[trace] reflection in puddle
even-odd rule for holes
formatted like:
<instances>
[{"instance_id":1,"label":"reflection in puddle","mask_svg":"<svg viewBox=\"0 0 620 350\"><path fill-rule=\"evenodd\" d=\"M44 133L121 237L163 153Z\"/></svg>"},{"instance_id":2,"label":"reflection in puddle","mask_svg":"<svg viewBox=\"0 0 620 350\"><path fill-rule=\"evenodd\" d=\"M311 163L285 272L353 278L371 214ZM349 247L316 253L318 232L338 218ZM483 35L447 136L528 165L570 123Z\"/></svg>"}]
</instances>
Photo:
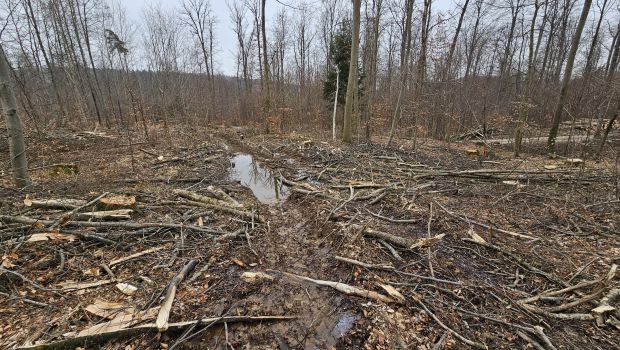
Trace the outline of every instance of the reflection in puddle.
<instances>
[{"instance_id":1,"label":"reflection in puddle","mask_svg":"<svg viewBox=\"0 0 620 350\"><path fill-rule=\"evenodd\" d=\"M261 167L259 163L254 161L251 155L245 154L236 154L231 160L231 166L229 170L230 179L238 181L244 186L250 188L255 196L261 203L270 204L276 203L281 199L286 198L289 194L288 187L280 184L270 170Z\"/></svg>"},{"instance_id":2,"label":"reflection in puddle","mask_svg":"<svg viewBox=\"0 0 620 350\"><path fill-rule=\"evenodd\" d=\"M332 336L337 339L343 337L353 326L354 322L358 320L358 316L354 314L344 313L340 318L334 327L332 331Z\"/></svg>"}]
</instances>

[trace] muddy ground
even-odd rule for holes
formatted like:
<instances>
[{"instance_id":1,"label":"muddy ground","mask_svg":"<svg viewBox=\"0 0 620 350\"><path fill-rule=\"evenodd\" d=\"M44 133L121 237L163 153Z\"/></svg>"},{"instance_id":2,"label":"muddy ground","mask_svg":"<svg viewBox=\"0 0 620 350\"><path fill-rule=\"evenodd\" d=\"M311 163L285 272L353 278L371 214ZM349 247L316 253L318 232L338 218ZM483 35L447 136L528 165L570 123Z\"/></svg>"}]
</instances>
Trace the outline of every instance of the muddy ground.
<instances>
[{"instance_id":1,"label":"muddy ground","mask_svg":"<svg viewBox=\"0 0 620 350\"><path fill-rule=\"evenodd\" d=\"M295 318L276 321L233 321L183 327L160 333L147 329L129 334L87 338L66 348L107 349L463 349L476 347L494 349L620 349L620 304L614 294L620 285L614 266L620 262L620 215L618 193L617 141L599 162L550 159L534 148L527 156L514 160L508 146L495 146L481 156L468 154L479 146L469 141L450 143L423 141L413 153L408 142L389 147L374 141L345 146L299 135L262 135L246 129L214 128L204 130L161 131L156 140L108 132L64 132L28 139L32 185L22 190L13 189L5 165L0 180L0 255L0 348L5 349L61 343L87 329L117 316L93 313L89 306L103 301L137 311L159 307L168 283L193 258L198 264L179 285L170 312L170 323L213 317L242 316L290 316ZM107 192L135 197L130 220L117 222L183 224L178 226L133 228L75 225L78 215L66 216L70 209L35 208L28 200L71 198L90 201ZM220 188L241 205L237 208L249 217L180 197L176 189L214 197L208 186ZM365 291L366 296L353 296L285 273L349 285ZM368 229L415 241L434 236L437 240L415 248L370 236ZM159 250L111 266L113 277L104 270L115 260L155 248ZM62 289L69 283L102 282L108 283L77 290ZM120 281L138 288L129 296L116 286ZM128 328L155 321L153 316L143 316ZM365 267L334 258L338 256L369 264ZM19 222L18 216L33 219L38 222ZM369 296L369 291L382 296L383 302ZM92 213L96 203L80 210ZM247 273L265 273L250 280ZM31 239L44 232L43 240ZM3 151L0 162L9 161Z\"/></svg>"}]
</instances>

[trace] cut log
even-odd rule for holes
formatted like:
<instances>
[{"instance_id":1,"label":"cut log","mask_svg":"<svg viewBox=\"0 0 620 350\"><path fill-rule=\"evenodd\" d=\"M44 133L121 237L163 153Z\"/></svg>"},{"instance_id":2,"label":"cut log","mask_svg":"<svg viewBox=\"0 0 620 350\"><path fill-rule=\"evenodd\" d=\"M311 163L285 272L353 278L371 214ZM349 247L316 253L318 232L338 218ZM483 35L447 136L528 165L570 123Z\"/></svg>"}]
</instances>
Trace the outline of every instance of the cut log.
<instances>
[{"instance_id":1,"label":"cut log","mask_svg":"<svg viewBox=\"0 0 620 350\"><path fill-rule=\"evenodd\" d=\"M160 310L157 317L156 322L157 329L161 332L166 331L169 326L168 321L172 305L176 292L178 285L185 279L187 275L196 265L197 261L192 259L188 262L178 274L172 279L167 288L163 302Z\"/></svg>"},{"instance_id":2,"label":"cut log","mask_svg":"<svg viewBox=\"0 0 620 350\"><path fill-rule=\"evenodd\" d=\"M27 207L49 209L60 209L67 210L74 209L81 206L85 205L87 202L83 200L75 199L55 199L37 200L26 198L24 201L24 205Z\"/></svg>"},{"instance_id":3,"label":"cut log","mask_svg":"<svg viewBox=\"0 0 620 350\"><path fill-rule=\"evenodd\" d=\"M136 208L136 200L135 196L130 195L114 194L109 195L100 199L98 204L98 208L104 210L127 209Z\"/></svg>"}]
</instances>

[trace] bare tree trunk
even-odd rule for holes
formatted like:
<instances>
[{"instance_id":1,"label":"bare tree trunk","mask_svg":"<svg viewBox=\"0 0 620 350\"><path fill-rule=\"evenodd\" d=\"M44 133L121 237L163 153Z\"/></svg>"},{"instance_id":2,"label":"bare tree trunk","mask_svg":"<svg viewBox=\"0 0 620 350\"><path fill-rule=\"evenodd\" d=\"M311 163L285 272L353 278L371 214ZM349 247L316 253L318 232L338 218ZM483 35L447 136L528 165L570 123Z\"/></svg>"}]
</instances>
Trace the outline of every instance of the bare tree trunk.
<instances>
[{"instance_id":1,"label":"bare tree trunk","mask_svg":"<svg viewBox=\"0 0 620 350\"><path fill-rule=\"evenodd\" d=\"M267 47L266 30L266 14L265 10L266 4L266 0L262 0L261 5L261 25L262 43L263 49L262 53L263 59L263 67L264 71L263 76L264 81L263 85L264 113L265 118L269 117L270 109L270 72L269 67Z\"/></svg>"},{"instance_id":2,"label":"bare tree trunk","mask_svg":"<svg viewBox=\"0 0 620 350\"><path fill-rule=\"evenodd\" d=\"M40 49L45 61L46 67L50 75L50 79L52 84L52 88L55 95L59 113L56 120L60 123L65 114L65 110L60 94L54 70L47 53L41 35L33 9L31 0L26 0L29 12L29 17L31 21L37 40Z\"/></svg>"},{"instance_id":3,"label":"bare tree trunk","mask_svg":"<svg viewBox=\"0 0 620 350\"><path fill-rule=\"evenodd\" d=\"M572 73L574 63L581 36L593 0L584 0L584 4L576 30L571 45L567 61L559 97L555 109L551 128L549 134L547 145L547 150L549 154L554 154L556 149L556 139L563 112L564 104L567 96L568 88Z\"/></svg>"},{"instance_id":4,"label":"bare tree trunk","mask_svg":"<svg viewBox=\"0 0 620 350\"><path fill-rule=\"evenodd\" d=\"M380 23L382 4L382 0L373 0L373 7L372 32L370 40L370 49L368 81L366 95L367 96L365 114L366 129L369 130L368 124L370 121L374 99L376 92L378 64L377 65L378 56L380 27Z\"/></svg>"},{"instance_id":5,"label":"bare tree trunk","mask_svg":"<svg viewBox=\"0 0 620 350\"><path fill-rule=\"evenodd\" d=\"M459 19L452 42L450 46L447 58L443 70L442 79L443 81L447 80L449 74L450 74L453 57L456 46L461 29L464 17L470 0L465 0Z\"/></svg>"},{"instance_id":6,"label":"bare tree trunk","mask_svg":"<svg viewBox=\"0 0 620 350\"><path fill-rule=\"evenodd\" d=\"M336 118L338 101L339 89L339 76L340 71L337 65L335 65L336 73L336 89L335 93L333 110L332 121L332 135L334 142L336 139Z\"/></svg>"},{"instance_id":7,"label":"bare tree trunk","mask_svg":"<svg viewBox=\"0 0 620 350\"><path fill-rule=\"evenodd\" d=\"M9 139L9 147L13 176L14 182L17 187L25 187L29 182L26 154L26 150L21 122L17 113L16 105L14 96L10 86L10 80L8 60L2 47L0 45L0 103L4 111L4 115L6 122Z\"/></svg>"},{"instance_id":8,"label":"bare tree trunk","mask_svg":"<svg viewBox=\"0 0 620 350\"><path fill-rule=\"evenodd\" d=\"M411 53L411 39L412 35L411 30L412 15L413 11L414 0L407 0L406 5L406 10L405 23L403 33L404 50L404 55L401 59L401 64L400 71L401 77L396 105L392 119L388 142L388 145L390 145L394 137L401 114L402 108L401 106L402 102L402 97L408 77L409 68L409 64L408 64Z\"/></svg>"},{"instance_id":9,"label":"bare tree trunk","mask_svg":"<svg viewBox=\"0 0 620 350\"><path fill-rule=\"evenodd\" d=\"M357 89L357 74L358 52L359 44L360 22L361 0L353 0L353 17L352 38L350 62L349 72L346 96L343 131L343 142L347 143L351 143L352 139L352 125L354 96L354 89Z\"/></svg>"},{"instance_id":10,"label":"bare tree trunk","mask_svg":"<svg viewBox=\"0 0 620 350\"><path fill-rule=\"evenodd\" d=\"M533 13L530 27L528 61L527 73L524 90L522 96L521 104L519 107L521 117L515 133L514 150L514 156L519 157L521 149L521 145L523 133L523 128L527 122L527 118L529 107L529 101L531 85L534 71L534 57L535 53L534 48L534 32L536 20L540 6L538 0L535 0L534 4L535 8Z\"/></svg>"}]
</instances>

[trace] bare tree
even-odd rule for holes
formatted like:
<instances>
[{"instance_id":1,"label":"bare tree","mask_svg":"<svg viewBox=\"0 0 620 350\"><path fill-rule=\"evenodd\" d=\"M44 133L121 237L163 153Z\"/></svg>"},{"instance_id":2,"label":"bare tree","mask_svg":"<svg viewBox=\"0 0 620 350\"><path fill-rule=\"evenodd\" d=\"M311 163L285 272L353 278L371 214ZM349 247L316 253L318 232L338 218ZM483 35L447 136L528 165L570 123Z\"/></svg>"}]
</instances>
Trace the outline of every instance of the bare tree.
<instances>
[{"instance_id":1,"label":"bare tree","mask_svg":"<svg viewBox=\"0 0 620 350\"><path fill-rule=\"evenodd\" d=\"M563 114L564 104L568 91L568 87L572 74L575 58L585 23L593 0L584 0L584 4L582 10L576 30L571 43L571 47L568 56L565 70L560 92L554 112L552 124L548 137L547 148L548 153L554 154L556 149L556 140L560 122Z\"/></svg>"},{"instance_id":2,"label":"bare tree","mask_svg":"<svg viewBox=\"0 0 620 350\"><path fill-rule=\"evenodd\" d=\"M26 150L21 121L17 113L17 109L13 92L11 88L8 61L5 52L0 45L0 102L4 112L9 138L9 148L14 182L17 187L25 187L29 182L28 169L26 155Z\"/></svg>"},{"instance_id":3,"label":"bare tree","mask_svg":"<svg viewBox=\"0 0 620 350\"><path fill-rule=\"evenodd\" d=\"M360 23L361 0L353 0L353 14L352 37L351 54L346 96L343 130L343 142L347 143L351 143L352 139L352 124L353 114L354 92L357 88L358 51L359 45Z\"/></svg>"},{"instance_id":4,"label":"bare tree","mask_svg":"<svg viewBox=\"0 0 620 350\"><path fill-rule=\"evenodd\" d=\"M406 13L403 33L404 51L404 56L402 56L400 70L400 81L397 100L392 119L391 127L388 141L388 145L390 145L394 137L398 123L400 119L402 111L402 101L403 95L408 78L409 68L409 61L411 53L412 35L411 31L413 10L414 0L407 0L405 7L405 13Z\"/></svg>"},{"instance_id":5,"label":"bare tree","mask_svg":"<svg viewBox=\"0 0 620 350\"><path fill-rule=\"evenodd\" d=\"M212 14L209 1L207 0L184 0L182 4L182 15L186 23L197 40L201 52L206 73L209 79L213 80L213 68L211 64L213 52L212 51L213 44L212 29L216 21Z\"/></svg>"}]
</instances>

